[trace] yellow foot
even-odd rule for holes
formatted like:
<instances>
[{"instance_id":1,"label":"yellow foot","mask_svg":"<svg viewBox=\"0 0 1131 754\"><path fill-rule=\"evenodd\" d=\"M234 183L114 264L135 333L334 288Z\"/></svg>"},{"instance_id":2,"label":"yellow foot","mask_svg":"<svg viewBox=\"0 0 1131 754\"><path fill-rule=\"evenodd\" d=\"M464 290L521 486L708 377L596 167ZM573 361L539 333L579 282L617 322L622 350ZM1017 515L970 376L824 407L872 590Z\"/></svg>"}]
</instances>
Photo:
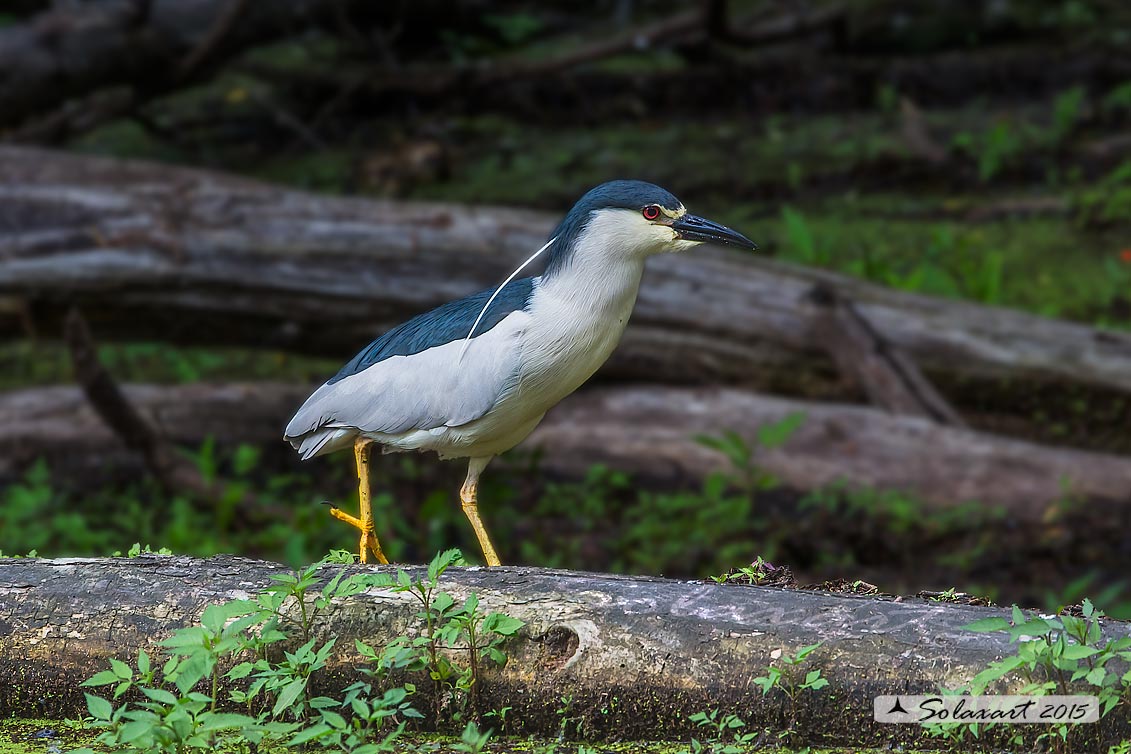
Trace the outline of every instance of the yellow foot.
<instances>
[{"instance_id":1,"label":"yellow foot","mask_svg":"<svg viewBox=\"0 0 1131 754\"><path fill-rule=\"evenodd\" d=\"M359 556L362 563L368 562L368 554L371 550L377 562L383 564L389 564L388 559L384 554L377 538L372 529L372 521L367 524L360 519L349 514L331 505L330 512L332 516L349 524L360 530L361 534L359 542Z\"/></svg>"}]
</instances>

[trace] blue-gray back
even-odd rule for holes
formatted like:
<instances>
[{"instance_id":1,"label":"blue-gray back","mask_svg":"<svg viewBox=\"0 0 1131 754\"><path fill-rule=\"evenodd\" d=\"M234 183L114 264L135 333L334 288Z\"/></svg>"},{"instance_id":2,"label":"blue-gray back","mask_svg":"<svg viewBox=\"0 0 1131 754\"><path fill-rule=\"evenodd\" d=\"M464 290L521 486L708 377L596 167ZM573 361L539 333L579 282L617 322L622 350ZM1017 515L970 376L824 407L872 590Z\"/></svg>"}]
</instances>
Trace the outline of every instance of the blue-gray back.
<instances>
[{"instance_id":1,"label":"blue-gray back","mask_svg":"<svg viewBox=\"0 0 1131 754\"><path fill-rule=\"evenodd\" d=\"M372 342L345 365L327 384L332 384L357 373L392 356L409 356L455 340L466 338L474 322L495 290L491 288L451 302L417 316L390 330ZM476 328L475 335L486 333L512 312L525 308L529 301L533 285L533 278L523 278L508 283L493 301Z\"/></svg>"}]
</instances>

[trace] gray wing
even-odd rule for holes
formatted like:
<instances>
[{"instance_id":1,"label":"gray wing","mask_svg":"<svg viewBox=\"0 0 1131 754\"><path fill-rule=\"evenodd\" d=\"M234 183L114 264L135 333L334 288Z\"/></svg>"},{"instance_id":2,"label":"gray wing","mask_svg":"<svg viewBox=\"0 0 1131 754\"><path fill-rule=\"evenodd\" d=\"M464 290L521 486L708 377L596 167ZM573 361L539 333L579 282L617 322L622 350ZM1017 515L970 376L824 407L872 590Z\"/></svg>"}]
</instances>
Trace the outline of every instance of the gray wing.
<instances>
[{"instance_id":1,"label":"gray wing","mask_svg":"<svg viewBox=\"0 0 1131 754\"><path fill-rule=\"evenodd\" d=\"M521 341L530 314L516 309L488 331L471 339L461 359L462 338L412 354L391 356L356 373L330 381L313 393L288 424L284 438L298 448L304 459L339 449L359 433L397 435L408 431L461 426L484 416L517 384L520 369Z\"/></svg>"}]
</instances>

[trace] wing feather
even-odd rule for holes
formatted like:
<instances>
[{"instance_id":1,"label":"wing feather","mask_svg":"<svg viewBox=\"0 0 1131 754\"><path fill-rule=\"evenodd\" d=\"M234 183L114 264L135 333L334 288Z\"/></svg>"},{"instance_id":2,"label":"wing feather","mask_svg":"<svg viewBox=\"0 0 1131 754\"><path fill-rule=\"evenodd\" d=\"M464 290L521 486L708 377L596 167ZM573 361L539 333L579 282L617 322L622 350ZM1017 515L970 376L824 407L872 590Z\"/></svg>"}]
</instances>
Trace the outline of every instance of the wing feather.
<instances>
[{"instance_id":1,"label":"wing feather","mask_svg":"<svg viewBox=\"0 0 1131 754\"><path fill-rule=\"evenodd\" d=\"M305 441L311 456L337 449L341 443L332 442L316 447L307 438L330 431L349 430L368 435L395 435L410 431L461 426L484 416L516 385L520 370L521 338L530 317L524 310L515 310L488 331L471 339L461 360L459 353L464 341L456 340L412 354L391 356L356 373L324 384L302 406L288 425L284 438L300 449Z\"/></svg>"}]
</instances>

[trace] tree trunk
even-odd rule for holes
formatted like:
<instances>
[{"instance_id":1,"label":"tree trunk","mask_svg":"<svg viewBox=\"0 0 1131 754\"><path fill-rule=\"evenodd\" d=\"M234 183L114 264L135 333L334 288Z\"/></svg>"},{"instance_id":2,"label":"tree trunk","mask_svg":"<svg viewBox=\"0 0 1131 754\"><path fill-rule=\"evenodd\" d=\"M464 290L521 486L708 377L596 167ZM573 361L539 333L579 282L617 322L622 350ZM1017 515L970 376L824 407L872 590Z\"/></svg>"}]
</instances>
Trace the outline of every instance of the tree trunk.
<instances>
[{"instance_id":1,"label":"tree trunk","mask_svg":"<svg viewBox=\"0 0 1131 754\"><path fill-rule=\"evenodd\" d=\"M536 212L319 196L203 171L4 147L0 153L0 335L34 331L54 333L67 306L79 304L98 338L161 339L179 343L254 345L349 357L375 335L410 315L499 282L549 233L553 218ZM934 376L966 381L1010 379L1018 390L1068 383L1131 393L1131 336L1002 309L899 292L829 273L795 267L750 255L705 248L651 260L631 326L602 375L665 382L735 383L794 393L808 383L828 384L834 366L821 349L820 309L808 301L816 283L837 290L884 340Z\"/></svg>"},{"instance_id":2,"label":"tree trunk","mask_svg":"<svg viewBox=\"0 0 1131 754\"><path fill-rule=\"evenodd\" d=\"M681 388L635 385L585 389L557 406L521 448L544 450L540 468L555 476L580 479L597 462L636 474L644 485L668 488L697 483L710 473L736 471L722 454L701 444L694 437L734 430L754 449L753 463L792 489L807 491L840 484L855 488L904 491L928 503L945 506L972 500L1005 507L1017 520L1037 521L1064 499L1131 502L1131 458L1038 445L862 407L774 398L730 388ZM88 482L115 469L141 472L141 459L110 432L76 388L51 387L0 394L0 481L13 479L38 458L46 458L56 472ZM306 386L267 384L127 386L123 394L170 441L195 447L209 436L227 443L281 444L282 426L310 391ZM771 449L758 447L758 428L784 419L794 413L804 414L805 421L783 445Z\"/></svg>"},{"instance_id":3,"label":"tree trunk","mask_svg":"<svg viewBox=\"0 0 1131 754\"><path fill-rule=\"evenodd\" d=\"M1003 609L950 605L912 599L902 601L782 589L522 568L451 568L440 585L459 601L476 592L486 611L501 611L527 623L505 647L510 662L483 678L484 710L511 707L512 734L556 736L562 723L563 696L568 698L569 734L608 739L685 738L695 732L687 716L701 710L734 711L755 731L764 725L779 730L789 717L788 704L780 691L764 698L752 681L780 656L821 641L800 674L819 668L829 687L799 693L795 715L800 735L806 743L878 746L917 735L917 726L883 726L871 722L873 694L934 693L941 687L956 687L1011 650L1003 635L966 632L961 626L985 616L1009 616ZM144 556L132 559L0 559L0 664L0 715L83 716L85 708L79 682L105 667L111 656L129 661L142 649L159 656L158 642L176 628L196 620L206 605L249 596L270 584L270 576L286 570L275 564L225 556L202 560L179 557ZM334 604L314 625L320 638L336 637L339 650L315 691L337 695L356 677L353 639L379 647L398 635L419 630L416 606L404 596L375 588ZM1124 624L1111 624L1105 630L1112 637L1130 634ZM422 577L421 567L407 567L410 577Z\"/></svg>"}]
</instances>

